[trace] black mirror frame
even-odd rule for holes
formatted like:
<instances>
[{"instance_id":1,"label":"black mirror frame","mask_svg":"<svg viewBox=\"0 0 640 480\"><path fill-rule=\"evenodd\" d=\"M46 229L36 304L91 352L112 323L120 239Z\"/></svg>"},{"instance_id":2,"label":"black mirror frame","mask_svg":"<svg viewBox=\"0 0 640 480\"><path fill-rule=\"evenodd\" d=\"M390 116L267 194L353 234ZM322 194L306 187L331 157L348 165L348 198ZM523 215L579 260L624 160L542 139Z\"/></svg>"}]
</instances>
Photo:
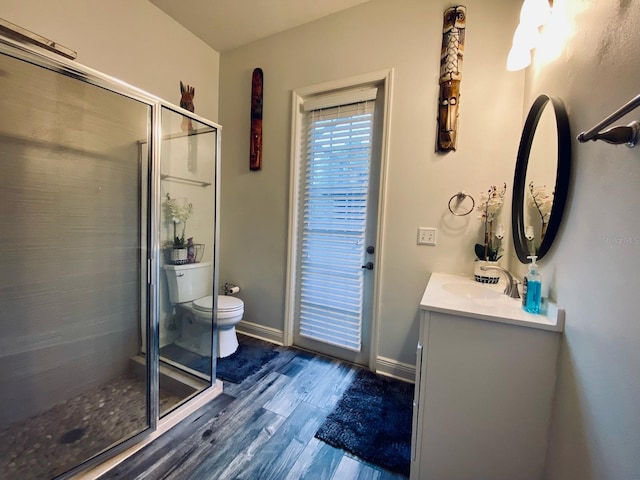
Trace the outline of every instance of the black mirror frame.
<instances>
[{"instance_id":1,"label":"black mirror frame","mask_svg":"<svg viewBox=\"0 0 640 480\"><path fill-rule=\"evenodd\" d=\"M538 259L542 259L551 247L559 229L565 206L568 190L571 165L571 137L568 116L561 100L547 95L542 94L535 100L526 119L519 146L514 176L512 202L512 234L517 257L523 263L530 263L527 258L530 254L525 236L524 213L524 204L526 188L526 176L529 157L538 122L547 104L551 103L555 112L557 140L557 163L556 180L554 192L554 200L546 232L537 254Z\"/></svg>"}]
</instances>

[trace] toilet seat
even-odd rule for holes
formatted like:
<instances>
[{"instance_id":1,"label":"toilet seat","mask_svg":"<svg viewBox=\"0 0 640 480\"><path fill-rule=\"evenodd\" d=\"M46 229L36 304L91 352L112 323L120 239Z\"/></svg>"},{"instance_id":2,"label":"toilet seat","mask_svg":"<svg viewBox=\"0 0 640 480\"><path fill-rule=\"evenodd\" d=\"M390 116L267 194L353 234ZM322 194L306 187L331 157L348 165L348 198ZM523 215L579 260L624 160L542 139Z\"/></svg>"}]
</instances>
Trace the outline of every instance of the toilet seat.
<instances>
[{"instance_id":1,"label":"toilet seat","mask_svg":"<svg viewBox=\"0 0 640 480\"><path fill-rule=\"evenodd\" d=\"M218 298L218 307L217 311L219 319L222 319L232 317L242 312L244 308L244 304L242 300L231 296L219 295ZM200 311L209 313L212 312L213 306L213 296L210 295L193 301L192 304L194 309Z\"/></svg>"}]
</instances>

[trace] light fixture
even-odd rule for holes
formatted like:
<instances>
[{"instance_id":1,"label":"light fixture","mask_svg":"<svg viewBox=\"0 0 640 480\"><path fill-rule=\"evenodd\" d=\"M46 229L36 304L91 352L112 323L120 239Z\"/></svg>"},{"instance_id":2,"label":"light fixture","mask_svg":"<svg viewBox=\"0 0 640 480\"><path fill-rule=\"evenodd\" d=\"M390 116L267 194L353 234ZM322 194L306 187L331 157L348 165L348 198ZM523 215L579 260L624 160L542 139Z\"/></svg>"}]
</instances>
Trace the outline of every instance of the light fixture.
<instances>
[{"instance_id":1,"label":"light fixture","mask_svg":"<svg viewBox=\"0 0 640 480\"><path fill-rule=\"evenodd\" d=\"M548 0L525 0L521 9L520 20L521 23L527 23L539 27L545 24L551 12L551 8Z\"/></svg>"},{"instance_id":2,"label":"light fixture","mask_svg":"<svg viewBox=\"0 0 640 480\"><path fill-rule=\"evenodd\" d=\"M514 71L526 68L531 62L531 52L537 45L540 33L539 28L543 26L547 21L551 13L551 4L552 0L524 0L520 15L520 22L514 33L512 47L509 53L507 61L507 70Z\"/></svg>"},{"instance_id":3,"label":"light fixture","mask_svg":"<svg viewBox=\"0 0 640 480\"><path fill-rule=\"evenodd\" d=\"M512 71L517 71L526 68L531 62L531 53L529 49L523 48L517 48L514 46L510 51L507 60L507 70Z\"/></svg>"}]
</instances>

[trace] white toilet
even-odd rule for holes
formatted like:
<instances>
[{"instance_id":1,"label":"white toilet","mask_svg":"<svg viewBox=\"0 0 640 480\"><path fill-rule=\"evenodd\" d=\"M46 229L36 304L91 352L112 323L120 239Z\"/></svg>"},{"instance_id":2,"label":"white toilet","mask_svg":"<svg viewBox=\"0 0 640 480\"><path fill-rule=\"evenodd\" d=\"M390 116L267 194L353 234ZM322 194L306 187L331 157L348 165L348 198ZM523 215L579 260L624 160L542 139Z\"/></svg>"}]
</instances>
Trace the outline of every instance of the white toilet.
<instances>
[{"instance_id":1,"label":"white toilet","mask_svg":"<svg viewBox=\"0 0 640 480\"><path fill-rule=\"evenodd\" d=\"M211 261L198 263L179 265L164 265L167 276L170 301L182 314L181 337L175 342L181 347L204 356L211 356L211 336L213 301L211 293L213 276ZM216 326L217 336L217 357L222 358L230 355L237 350L238 344L235 326L243 318L244 308L243 301L233 296L218 295L217 318Z\"/></svg>"}]
</instances>

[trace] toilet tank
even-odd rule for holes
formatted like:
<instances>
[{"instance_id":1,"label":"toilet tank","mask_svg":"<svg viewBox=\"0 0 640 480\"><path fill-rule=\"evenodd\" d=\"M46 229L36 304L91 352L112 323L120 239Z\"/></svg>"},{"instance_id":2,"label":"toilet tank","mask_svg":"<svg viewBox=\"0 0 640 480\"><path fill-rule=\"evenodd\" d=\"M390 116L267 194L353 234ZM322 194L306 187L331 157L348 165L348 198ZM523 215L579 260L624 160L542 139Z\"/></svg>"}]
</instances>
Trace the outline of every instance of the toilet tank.
<instances>
[{"instance_id":1,"label":"toilet tank","mask_svg":"<svg viewBox=\"0 0 640 480\"><path fill-rule=\"evenodd\" d=\"M198 263L179 265L164 265L168 283L170 302L174 304L187 302L213 294L212 290L213 274L211 261Z\"/></svg>"}]
</instances>

